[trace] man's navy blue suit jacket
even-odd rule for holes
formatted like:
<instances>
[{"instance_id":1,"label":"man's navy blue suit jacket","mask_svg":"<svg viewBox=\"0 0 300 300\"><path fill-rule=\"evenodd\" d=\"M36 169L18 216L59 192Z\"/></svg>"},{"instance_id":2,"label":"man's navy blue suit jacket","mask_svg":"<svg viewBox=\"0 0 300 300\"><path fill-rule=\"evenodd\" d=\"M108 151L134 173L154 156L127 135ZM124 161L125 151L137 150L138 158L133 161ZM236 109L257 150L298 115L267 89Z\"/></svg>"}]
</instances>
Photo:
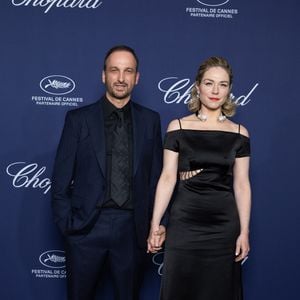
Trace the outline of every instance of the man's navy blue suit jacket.
<instances>
[{"instance_id":1,"label":"man's navy blue suit jacket","mask_svg":"<svg viewBox=\"0 0 300 300\"><path fill-rule=\"evenodd\" d=\"M64 235L72 235L81 234L91 229L100 213L107 187L106 172L106 156L104 122L101 99L97 102L81 108L69 111L66 116L65 123L55 159L52 181L52 207L55 221ZM159 114L132 101L131 106L133 129L133 168L132 193L134 204L134 218L138 243L139 247L145 247L148 234L156 186L162 168L162 145L160 119Z\"/></svg>"}]
</instances>

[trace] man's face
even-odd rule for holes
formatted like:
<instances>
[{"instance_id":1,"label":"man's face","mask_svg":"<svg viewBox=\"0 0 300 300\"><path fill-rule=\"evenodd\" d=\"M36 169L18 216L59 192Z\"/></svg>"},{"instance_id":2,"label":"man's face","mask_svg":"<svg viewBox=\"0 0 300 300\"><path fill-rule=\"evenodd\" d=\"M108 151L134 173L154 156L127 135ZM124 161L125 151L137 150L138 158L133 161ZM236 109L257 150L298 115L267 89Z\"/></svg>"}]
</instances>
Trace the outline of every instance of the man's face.
<instances>
[{"instance_id":1,"label":"man's face","mask_svg":"<svg viewBox=\"0 0 300 300\"><path fill-rule=\"evenodd\" d=\"M138 83L139 75L136 69L136 62L134 56L130 52L124 51L116 51L109 56L106 61L106 69L102 73L102 80L106 87L106 96L111 102L116 103L124 102L124 106L130 99L131 93L134 87Z\"/></svg>"}]
</instances>

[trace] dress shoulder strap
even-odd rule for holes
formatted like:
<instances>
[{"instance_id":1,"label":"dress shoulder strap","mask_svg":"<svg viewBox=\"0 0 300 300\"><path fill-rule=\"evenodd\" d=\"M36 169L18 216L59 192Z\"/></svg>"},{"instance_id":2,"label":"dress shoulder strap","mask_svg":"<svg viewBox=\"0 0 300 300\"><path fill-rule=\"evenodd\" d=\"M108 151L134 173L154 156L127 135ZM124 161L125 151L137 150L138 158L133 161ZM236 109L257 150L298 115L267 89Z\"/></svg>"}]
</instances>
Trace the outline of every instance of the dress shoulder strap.
<instances>
[{"instance_id":1,"label":"dress shoulder strap","mask_svg":"<svg viewBox=\"0 0 300 300\"><path fill-rule=\"evenodd\" d=\"M238 132L240 135L240 124L238 124Z\"/></svg>"},{"instance_id":2,"label":"dress shoulder strap","mask_svg":"<svg viewBox=\"0 0 300 300\"><path fill-rule=\"evenodd\" d=\"M180 119L178 119L180 129L182 129L182 127Z\"/></svg>"}]
</instances>

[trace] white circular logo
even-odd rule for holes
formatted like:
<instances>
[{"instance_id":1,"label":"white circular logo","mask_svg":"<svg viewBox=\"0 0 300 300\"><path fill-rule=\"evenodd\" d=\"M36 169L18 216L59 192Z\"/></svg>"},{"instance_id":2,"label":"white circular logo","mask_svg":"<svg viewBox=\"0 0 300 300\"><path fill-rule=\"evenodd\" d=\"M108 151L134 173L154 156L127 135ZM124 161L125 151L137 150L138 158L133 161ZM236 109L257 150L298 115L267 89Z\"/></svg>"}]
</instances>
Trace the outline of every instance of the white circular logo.
<instances>
[{"instance_id":1,"label":"white circular logo","mask_svg":"<svg viewBox=\"0 0 300 300\"><path fill-rule=\"evenodd\" d=\"M207 1L209 0L203 1L198 0L196 1L202 4L202 5L209 6L221 6L229 2L229 0L224 1L218 0L215 1L211 0Z\"/></svg>"},{"instance_id":2,"label":"white circular logo","mask_svg":"<svg viewBox=\"0 0 300 300\"><path fill-rule=\"evenodd\" d=\"M75 89L75 83L71 78L61 75L51 75L44 78L40 81L40 88L45 92L49 94L56 95L62 95L67 94L71 92Z\"/></svg>"},{"instance_id":3,"label":"white circular logo","mask_svg":"<svg viewBox=\"0 0 300 300\"><path fill-rule=\"evenodd\" d=\"M65 252L61 250L50 250L45 252L40 255L39 260L41 264L47 267L56 269L65 267L66 258L65 257Z\"/></svg>"}]
</instances>

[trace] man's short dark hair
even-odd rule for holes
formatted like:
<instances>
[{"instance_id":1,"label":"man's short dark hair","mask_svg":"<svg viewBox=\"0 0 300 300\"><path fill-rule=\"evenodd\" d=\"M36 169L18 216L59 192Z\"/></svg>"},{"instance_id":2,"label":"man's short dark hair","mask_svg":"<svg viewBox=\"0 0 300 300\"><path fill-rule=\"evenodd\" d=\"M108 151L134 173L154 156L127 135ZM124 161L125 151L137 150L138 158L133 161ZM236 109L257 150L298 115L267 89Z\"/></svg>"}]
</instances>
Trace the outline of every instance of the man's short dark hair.
<instances>
[{"instance_id":1,"label":"man's short dark hair","mask_svg":"<svg viewBox=\"0 0 300 300\"><path fill-rule=\"evenodd\" d=\"M106 70L106 62L108 58L113 52L120 51L125 51L131 53L134 57L136 61L136 71L138 70L139 62L138 58L135 52L131 47L124 45L117 45L108 50L108 51L105 56L104 60L104 64L103 69Z\"/></svg>"}]
</instances>

